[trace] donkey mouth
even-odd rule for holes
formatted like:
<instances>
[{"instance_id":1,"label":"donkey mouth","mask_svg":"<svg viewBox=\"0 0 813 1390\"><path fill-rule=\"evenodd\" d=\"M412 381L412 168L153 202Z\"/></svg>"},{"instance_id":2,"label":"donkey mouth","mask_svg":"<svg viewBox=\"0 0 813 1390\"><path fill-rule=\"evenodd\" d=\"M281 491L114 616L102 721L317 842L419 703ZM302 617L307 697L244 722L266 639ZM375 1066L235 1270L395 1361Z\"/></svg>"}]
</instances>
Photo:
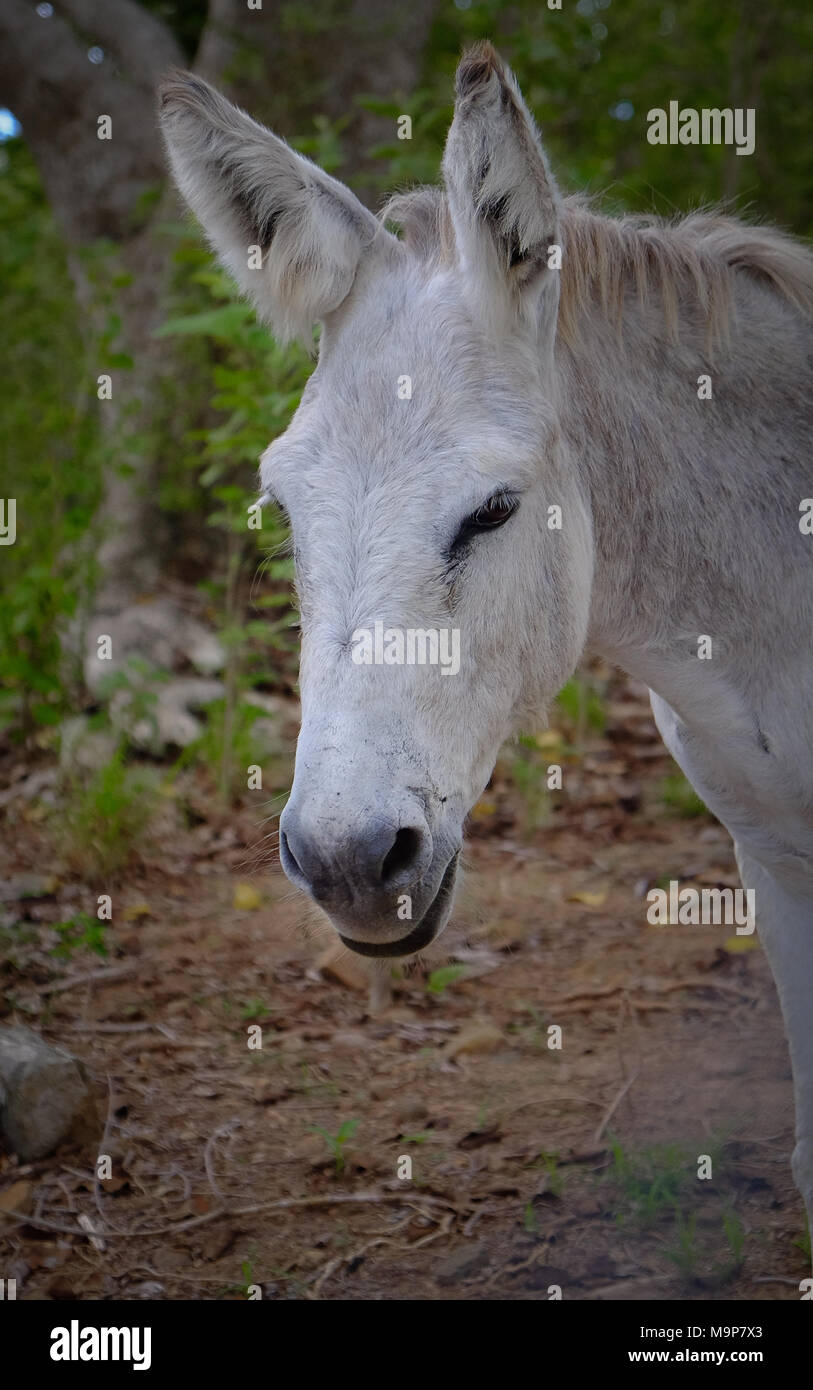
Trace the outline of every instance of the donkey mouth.
<instances>
[{"instance_id":1,"label":"donkey mouth","mask_svg":"<svg viewBox=\"0 0 813 1390\"><path fill-rule=\"evenodd\" d=\"M459 849L449 861L435 897L418 925L406 936L392 942L375 943L357 940L340 935L343 944L358 954L370 957L400 957L414 953L426 947L439 933L446 921L453 897Z\"/></svg>"}]
</instances>

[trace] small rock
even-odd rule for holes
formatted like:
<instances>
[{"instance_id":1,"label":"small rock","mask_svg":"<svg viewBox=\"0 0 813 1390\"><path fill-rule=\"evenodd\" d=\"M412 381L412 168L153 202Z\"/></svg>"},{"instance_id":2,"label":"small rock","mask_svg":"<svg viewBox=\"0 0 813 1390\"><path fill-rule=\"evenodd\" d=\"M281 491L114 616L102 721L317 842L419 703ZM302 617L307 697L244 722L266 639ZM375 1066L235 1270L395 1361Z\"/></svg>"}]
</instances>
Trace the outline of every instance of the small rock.
<instances>
[{"instance_id":1,"label":"small rock","mask_svg":"<svg viewBox=\"0 0 813 1390\"><path fill-rule=\"evenodd\" d=\"M486 1245L481 1242L461 1246L443 1261L436 1271L435 1276L436 1282L442 1285L451 1285L455 1283L481 1268L488 1260L488 1249Z\"/></svg>"},{"instance_id":2,"label":"small rock","mask_svg":"<svg viewBox=\"0 0 813 1390\"><path fill-rule=\"evenodd\" d=\"M114 733L91 729L89 717L85 715L78 715L63 721L60 727L60 749L59 758L60 768L63 773L95 772L110 763L116 750L117 739Z\"/></svg>"},{"instance_id":3,"label":"small rock","mask_svg":"<svg viewBox=\"0 0 813 1390\"><path fill-rule=\"evenodd\" d=\"M87 1083L84 1066L69 1053L46 1042L33 1031L24 1027L0 1028L0 1136L10 1152L16 1153L23 1162L35 1161L52 1152L63 1139L96 1125L95 1105Z\"/></svg>"},{"instance_id":4,"label":"small rock","mask_svg":"<svg viewBox=\"0 0 813 1390\"><path fill-rule=\"evenodd\" d=\"M4 881L0 882L0 901L11 902L34 898L53 896L58 888L58 880L54 874L45 875L34 873L24 873Z\"/></svg>"},{"instance_id":5,"label":"small rock","mask_svg":"<svg viewBox=\"0 0 813 1390\"><path fill-rule=\"evenodd\" d=\"M446 1056L452 1059L464 1054L488 1053L494 1051L502 1045L504 1040L500 1031L491 1024L484 1023L473 1025L465 1029L448 1043L446 1050Z\"/></svg>"}]
</instances>

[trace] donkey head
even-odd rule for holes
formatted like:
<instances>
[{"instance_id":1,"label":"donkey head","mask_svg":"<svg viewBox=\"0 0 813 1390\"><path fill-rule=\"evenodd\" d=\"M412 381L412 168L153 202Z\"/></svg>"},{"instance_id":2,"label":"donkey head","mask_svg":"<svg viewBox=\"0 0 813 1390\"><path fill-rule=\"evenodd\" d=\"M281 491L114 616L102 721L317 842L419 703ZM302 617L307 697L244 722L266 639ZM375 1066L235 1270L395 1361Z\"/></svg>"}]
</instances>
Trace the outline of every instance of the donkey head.
<instances>
[{"instance_id":1,"label":"donkey head","mask_svg":"<svg viewBox=\"0 0 813 1390\"><path fill-rule=\"evenodd\" d=\"M487 44L465 55L458 70L456 107L443 162L445 190L426 190L395 200L390 213L405 221L406 239L398 240L349 191L194 77L174 74L163 88L162 123L176 180L220 256L277 336L311 336L314 323L322 323L318 362L290 428L262 456L262 486L283 506L291 521L302 621L302 722L293 788L279 827L282 863L288 877L320 903L347 945L362 954L396 956L419 950L438 934L450 914L464 819L489 779L501 742L540 718L579 658L586 630L592 564L589 516L558 436L554 350L558 297L558 198L534 125L510 72Z\"/></svg>"}]
</instances>

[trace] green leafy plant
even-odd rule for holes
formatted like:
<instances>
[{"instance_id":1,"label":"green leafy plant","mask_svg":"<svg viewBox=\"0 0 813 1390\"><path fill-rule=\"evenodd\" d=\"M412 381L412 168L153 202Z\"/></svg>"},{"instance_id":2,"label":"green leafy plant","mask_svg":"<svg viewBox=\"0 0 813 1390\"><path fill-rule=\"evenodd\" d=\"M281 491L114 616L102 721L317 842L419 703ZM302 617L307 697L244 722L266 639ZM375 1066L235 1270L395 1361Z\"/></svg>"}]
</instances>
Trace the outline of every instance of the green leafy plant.
<instances>
[{"instance_id":1,"label":"green leafy plant","mask_svg":"<svg viewBox=\"0 0 813 1390\"><path fill-rule=\"evenodd\" d=\"M630 1220L646 1228L658 1221L663 1215L676 1210L692 1183L692 1173L688 1154L679 1144L655 1146L636 1154L626 1153L618 1140L611 1140L611 1148L613 1163L607 1175L619 1189L624 1204L615 1216L620 1225Z\"/></svg>"},{"instance_id":2,"label":"green leafy plant","mask_svg":"<svg viewBox=\"0 0 813 1390\"><path fill-rule=\"evenodd\" d=\"M676 771L665 778L661 786L661 800L674 814L682 818L694 818L708 815L707 807L681 772Z\"/></svg>"},{"instance_id":3,"label":"green leafy plant","mask_svg":"<svg viewBox=\"0 0 813 1390\"><path fill-rule=\"evenodd\" d=\"M556 1197L560 1197L562 1192L564 1179L562 1171L558 1165L558 1154L541 1151L535 1161L533 1166L542 1168L548 1176L548 1190Z\"/></svg>"},{"instance_id":4,"label":"green leafy plant","mask_svg":"<svg viewBox=\"0 0 813 1390\"><path fill-rule=\"evenodd\" d=\"M524 1231L529 1235L538 1235L541 1227L532 1202L528 1201L524 1207L523 1220Z\"/></svg>"},{"instance_id":5,"label":"green leafy plant","mask_svg":"<svg viewBox=\"0 0 813 1390\"><path fill-rule=\"evenodd\" d=\"M313 363L302 348L278 346L256 321L250 305L233 300L233 287L228 277L203 258L190 278L207 307L167 318L158 335L196 343L203 349L212 383L210 406L217 418L202 429L198 424L187 429L183 444L194 468L208 527L217 534L222 562L218 573L203 584L226 656L224 701L213 710L209 730L194 752L212 762L221 801L228 802L244 778L246 765L256 761L248 746L253 716L240 706L245 691L268 682L269 676L282 665L294 670L296 651L296 615L291 606L292 564L283 553L288 541L288 527L275 505L258 505L256 467L262 451L288 426ZM182 243L181 254L186 268L195 252ZM256 615L246 619L247 606Z\"/></svg>"},{"instance_id":6,"label":"green leafy plant","mask_svg":"<svg viewBox=\"0 0 813 1390\"><path fill-rule=\"evenodd\" d=\"M800 1238L792 1243L800 1250L809 1264L811 1258L811 1233L809 1225L806 1220L804 1230Z\"/></svg>"},{"instance_id":7,"label":"green leafy plant","mask_svg":"<svg viewBox=\"0 0 813 1390\"><path fill-rule=\"evenodd\" d=\"M334 1160L336 1176L340 1176L344 1170L346 1159L346 1147L355 1134L361 1121L358 1120L349 1120L342 1123L336 1133L332 1134L322 1126L311 1126L311 1131L320 1134L324 1139L330 1153Z\"/></svg>"},{"instance_id":8,"label":"green leafy plant","mask_svg":"<svg viewBox=\"0 0 813 1390\"><path fill-rule=\"evenodd\" d=\"M57 957L69 958L78 949L87 949L105 957L108 953L106 935L109 924L105 921L94 918L83 912L79 912L68 920L55 924L53 929L57 932L60 938L59 944L52 950L52 954Z\"/></svg>"},{"instance_id":9,"label":"green leafy plant","mask_svg":"<svg viewBox=\"0 0 813 1390\"><path fill-rule=\"evenodd\" d=\"M675 1241L666 1251L666 1256L678 1269L685 1279L701 1283L707 1287L717 1287L726 1284L741 1266L744 1247L744 1233L741 1221L729 1207L722 1212L722 1226L728 1252L720 1255L718 1234L715 1230L705 1232L702 1240L698 1233L696 1212L686 1217L679 1211L675 1212Z\"/></svg>"},{"instance_id":10,"label":"green leafy plant","mask_svg":"<svg viewBox=\"0 0 813 1390\"><path fill-rule=\"evenodd\" d=\"M551 813L551 802L547 784L549 757L541 750L535 736L520 735L512 751L510 767L511 775L524 803L524 833L528 835L549 822Z\"/></svg>"},{"instance_id":11,"label":"green leafy plant","mask_svg":"<svg viewBox=\"0 0 813 1390\"><path fill-rule=\"evenodd\" d=\"M573 729L573 741L577 744L581 743L588 731L603 732L606 721L602 684L588 672L576 675L562 688L557 697L557 705Z\"/></svg>"},{"instance_id":12,"label":"green leafy plant","mask_svg":"<svg viewBox=\"0 0 813 1390\"><path fill-rule=\"evenodd\" d=\"M268 1017L272 1013L272 1009L260 998L245 1000L240 1009L240 1019L246 1022Z\"/></svg>"},{"instance_id":13,"label":"green leafy plant","mask_svg":"<svg viewBox=\"0 0 813 1390\"><path fill-rule=\"evenodd\" d=\"M126 762L124 748L120 745L109 762L83 780L76 772L68 777L62 801L56 813L58 843L71 868L93 876L115 872L127 863L145 836L157 806L160 776L156 769Z\"/></svg>"},{"instance_id":14,"label":"green leafy plant","mask_svg":"<svg viewBox=\"0 0 813 1390\"><path fill-rule=\"evenodd\" d=\"M101 470L85 330L77 315L63 237L46 204L39 175L23 140L8 140L0 150L0 274L4 298L4 330L0 338L0 376L3 382L3 406L0 416L0 469L3 496L16 502L16 540L1 549L3 601L0 605L0 728L18 741L32 741L63 717L80 689L80 662L63 649L63 633L77 615L80 595L89 588L93 573L92 547L84 544L101 491Z\"/></svg>"},{"instance_id":15,"label":"green leafy plant","mask_svg":"<svg viewBox=\"0 0 813 1390\"><path fill-rule=\"evenodd\" d=\"M431 995L442 996L448 986L467 974L466 966L462 964L450 964L431 971L426 984L426 990Z\"/></svg>"}]
</instances>

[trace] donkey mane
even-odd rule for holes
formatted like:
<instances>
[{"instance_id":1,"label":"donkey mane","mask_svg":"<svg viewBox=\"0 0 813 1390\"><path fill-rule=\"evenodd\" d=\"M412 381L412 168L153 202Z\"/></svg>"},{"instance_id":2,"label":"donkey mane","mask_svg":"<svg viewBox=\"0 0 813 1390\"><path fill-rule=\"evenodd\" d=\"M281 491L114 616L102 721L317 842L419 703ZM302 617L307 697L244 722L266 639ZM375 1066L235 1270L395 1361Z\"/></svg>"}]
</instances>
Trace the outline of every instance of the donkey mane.
<instances>
[{"instance_id":1,"label":"donkey mane","mask_svg":"<svg viewBox=\"0 0 813 1390\"><path fill-rule=\"evenodd\" d=\"M744 274L768 286L805 315L813 318L813 253L805 244L771 226L751 225L716 211L696 212L673 221L650 215L628 215L616 218L595 211L582 194L561 200L562 263L558 328L571 346L579 341L579 320L596 299L621 328L626 291L632 286L643 304L659 293L667 332L677 341L679 325L678 302L692 295L705 317L709 344L726 338L730 322L735 274ZM381 219L400 225L407 250L432 267L451 263L455 259L454 235L445 191L431 185L392 195L380 213Z\"/></svg>"}]
</instances>

